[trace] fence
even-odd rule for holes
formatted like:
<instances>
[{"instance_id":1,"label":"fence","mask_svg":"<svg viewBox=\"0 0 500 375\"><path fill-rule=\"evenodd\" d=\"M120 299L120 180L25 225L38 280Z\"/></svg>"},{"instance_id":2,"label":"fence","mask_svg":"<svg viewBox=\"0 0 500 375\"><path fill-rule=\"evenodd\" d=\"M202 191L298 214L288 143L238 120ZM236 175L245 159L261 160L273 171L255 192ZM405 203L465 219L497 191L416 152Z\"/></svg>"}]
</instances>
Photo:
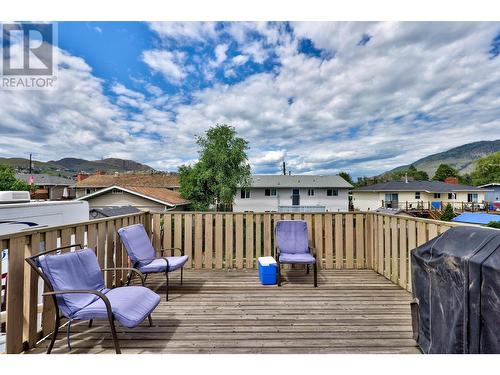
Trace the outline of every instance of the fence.
<instances>
[{"instance_id":1,"label":"fence","mask_svg":"<svg viewBox=\"0 0 500 375\"><path fill-rule=\"evenodd\" d=\"M316 249L319 269L372 269L411 292L410 250L450 228L459 224L374 213L226 213L203 212L174 212L162 214L140 213L64 226L47 228L0 236L0 247L9 251L7 302L7 311L0 314L0 323L6 322L7 333L6 348L7 353L18 353L35 345L38 340L53 331L55 322L52 299L39 300L38 278L23 259L45 249L76 244L81 244L95 249L101 267L128 266L128 257L115 231L121 227L136 223L144 224L156 248L182 247L189 258L186 268L202 269L256 268L258 256L274 255L274 225L277 220L290 219L307 221L309 241ZM126 276L123 270L104 275L108 287L123 284Z\"/></svg>"}]
</instances>

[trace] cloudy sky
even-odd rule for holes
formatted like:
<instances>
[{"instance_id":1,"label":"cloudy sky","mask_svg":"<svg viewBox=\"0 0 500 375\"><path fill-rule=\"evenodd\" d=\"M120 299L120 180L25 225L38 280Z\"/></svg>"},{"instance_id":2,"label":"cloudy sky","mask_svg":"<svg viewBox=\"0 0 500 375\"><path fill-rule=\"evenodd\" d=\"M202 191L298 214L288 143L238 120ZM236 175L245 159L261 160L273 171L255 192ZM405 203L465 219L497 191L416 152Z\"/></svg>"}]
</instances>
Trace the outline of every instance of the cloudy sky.
<instances>
[{"instance_id":1,"label":"cloudy sky","mask_svg":"<svg viewBox=\"0 0 500 375\"><path fill-rule=\"evenodd\" d=\"M117 157L136 160L160 170L176 170L179 165L196 160L198 151L193 138L216 123L229 123L250 143L249 158L254 173L279 173L281 161L285 159L293 173L331 174L345 169L355 176L371 175L465 143L500 138L500 23L359 23L337 22L281 23L209 23L68 22L58 24L58 89L38 91L22 90L0 92L0 157L27 157L31 151L37 161L73 157L94 159Z\"/></svg>"}]
</instances>

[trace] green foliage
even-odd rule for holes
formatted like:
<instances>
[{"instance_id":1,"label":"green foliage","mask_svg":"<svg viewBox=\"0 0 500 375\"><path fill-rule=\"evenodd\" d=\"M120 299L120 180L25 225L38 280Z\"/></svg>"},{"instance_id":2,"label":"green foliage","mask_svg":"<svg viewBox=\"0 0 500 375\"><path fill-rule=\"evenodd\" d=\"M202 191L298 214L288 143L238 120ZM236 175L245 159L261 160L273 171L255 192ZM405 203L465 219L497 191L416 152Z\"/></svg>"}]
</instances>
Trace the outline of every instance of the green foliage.
<instances>
[{"instance_id":1,"label":"green foliage","mask_svg":"<svg viewBox=\"0 0 500 375\"><path fill-rule=\"evenodd\" d=\"M466 174L459 176L459 181L461 184L468 185L473 185L473 182L471 174L467 174L466 172Z\"/></svg>"},{"instance_id":2,"label":"green foliage","mask_svg":"<svg viewBox=\"0 0 500 375\"><path fill-rule=\"evenodd\" d=\"M500 229L500 221L492 221L490 222L485 226L493 228Z\"/></svg>"},{"instance_id":3,"label":"green foliage","mask_svg":"<svg viewBox=\"0 0 500 375\"><path fill-rule=\"evenodd\" d=\"M213 205L218 204L231 205L239 186L248 186L250 179L250 167L247 162L247 156L248 142L242 138L236 136L235 128L225 124L218 124L209 129L204 136L198 136L196 142L200 146L199 161L191 166L182 165L179 169L180 192L183 197L191 201L192 208L196 210L207 210Z\"/></svg>"},{"instance_id":4,"label":"green foliage","mask_svg":"<svg viewBox=\"0 0 500 375\"><path fill-rule=\"evenodd\" d=\"M446 164L440 164L436 171L434 176L432 179L435 181L443 181L448 177L460 177L458 171L452 167Z\"/></svg>"},{"instance_id":5,"label":"green foliage","mask_svg":"<svg viewBox=\"0 0 500 375\"><path fill-rule=\"evenodd\" d=\"M391 174L391 179L394 180L400 180L407 176L410 180L423 181L429 180L429 177L426 171L417 170L412 164L408 169L395 172Z\"/></svg>"},{"instance_id":6,"label":"green foliage","mask_svg":"<svg viewBox=\"0 0 500 375\"><path fill-rule=\"evenodd\" d=\"M428 174L424 171L416 169L412 164L408 169L404 169L400 170L390 173L386 173L382 175L378 176L370 177L358 177L357 181L354 185L357 187L367 186L379 183L396 180L403 180L407 176L409 180L421 181L425 181L429 180Z\"/></svg>"},{"instance_id":7,"label":"green foliage","mask_svg":"<svg viewBox=\"0 0 500 375\"><path fill-rule=\"evenodd\" d=\"M482 185L493 182L500 182L500 152L496 152L480 159L475 162L475 168L471 175L472 179L472 183L477 186L478 185Z\"/></svg>"},{"instance_id":8,"label":"green foliage","mask_svg":"<svg viewBox=\"0 0 500 375\"><path fill-rule=\"evenodd\" d=\"M23 181L16 179L15 171L12 167L5 165L0 165L0 191L30 191L30 186Z\"/></svg>"},{"instance_id":9,"label":"green foliage","mask_svg":"<svg viewBox=\"0 0 500 375\"><path fill-rule=\"evenodd\" d=\"M339 171L339 176L341 177L345 180L352 185L354 185L355 184L352 179L349 173L345 171L341 171L340 173Z\"/></svg>"},{"instance_id":10,"label":"green foliage","mask_svg":"<svg viewBox=\"0 0 500 375\"><path fill-rule=\"evenodd\" d=\"M441 220L444 221L451 221L455 216L454 210L453 209L450 203L448 203L445 207L445 208L441 216Z\"/></svg>"}]
</instances>

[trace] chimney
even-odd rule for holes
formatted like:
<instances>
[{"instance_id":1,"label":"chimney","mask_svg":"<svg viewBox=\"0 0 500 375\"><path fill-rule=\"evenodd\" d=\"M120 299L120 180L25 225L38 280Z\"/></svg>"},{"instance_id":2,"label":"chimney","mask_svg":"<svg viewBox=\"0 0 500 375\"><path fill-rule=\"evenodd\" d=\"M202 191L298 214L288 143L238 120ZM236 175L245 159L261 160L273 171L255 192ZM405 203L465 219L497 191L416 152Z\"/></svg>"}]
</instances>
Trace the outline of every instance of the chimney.
<instances>
[{"instance_id":1,"label":"chimney","mask_svg":"<svg viewBox=\"0 0 500 375\"><path fill-rule=\"evenodd\" d=\"M89 177L89 175L85 173L81 172L77 174L76 181L79 182L84 180Z\"/></svg>"},{"instance_id":2,"label":"chimney","mask_svg":"<svg viewBox=\"0 0 500 375\"><path fill-rule=\"evenodd\" d=\"M405 183L408 183L408 175L409 174L405 173Z\"/></svg>"},{"instance_id":3,"label":"chimney","mask_svg":"<svg viewBox=\"0 0 500 375\"><path fill-rule=\"evenodd\" d=\"M445 177L444 183L453 184L459 184L459 181L457 177L447 177L446 179Z\"/></svg>"},{"instance_id":4,"label":"chimney","mask_svg":"<svg viewBox=\"0 0 500 375\"><path fill-rule=\"evenodd\" d=\"M104 175L107 173L105 171L99 170L94 174L99 175Z\"/></svg>"},{"instance_id":5,"label":"chimney","mask_svg":"<svg viewBox=\"0 0 500 375\"><path fill-rule=\"evenodd\" d=\"M285 161L283 161L282 166L283 171L283 175L286 175L286 165Z\"/></svg>"}]
</instances>

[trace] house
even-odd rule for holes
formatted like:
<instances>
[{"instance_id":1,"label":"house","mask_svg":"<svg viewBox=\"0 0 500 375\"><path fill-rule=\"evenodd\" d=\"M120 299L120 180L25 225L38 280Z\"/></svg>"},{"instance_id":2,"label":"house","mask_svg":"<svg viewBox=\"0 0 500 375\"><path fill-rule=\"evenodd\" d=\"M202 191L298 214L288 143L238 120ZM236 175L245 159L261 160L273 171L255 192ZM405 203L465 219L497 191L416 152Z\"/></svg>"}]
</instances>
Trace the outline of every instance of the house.
<instances>
[{"instance_id":1,"label":"house","mask_svg":"<svg viewBox=\"0 0 500 375\"><path fill-rule=\"evenodd\" d=\"M79 198L109 187L115 185L124 186L148 187L153 188L165 188L174 191L178 191L180 187L178 176L173 174L165 173L152 173L148 172L140 173L124 173L106 174L102 172L97 173L89 176L82 173L78 174L75 186L76 192L76 197Z\"/></svg>"},{"instance_id":2,"label":"house","mask_svg":"<svg viewBox=\"0 0 500 375\"><path fill-rule=\"evenodd\" d=\"M491 183L480 186L479 187L479 188L486 189L485 200L488 202L500 202L500 183Z\"/></svg>"},{"instance_id":3,"label":"house","mask_svg":"<svg viewBox=\"0 0 500 375\"><path fill-rule=\"evenodd\" d=\"M432 206L437 207L450 202L455 207L461 204L480 203L484 201L486 190L478 187L464 185L437 181L390 181L362 187L356 189L352 191L354 208L362 211L375 210L381 207L392 208L403 208L412 209Z\"/></svg>"},{"instance_id":4,"label":"house","mask_svg":"<svg viewBox=\"0 0 500 375\"><path fill-rule=\"evenodd\" d=\"M336 175L325 176L311 175L252 175L249 187L240 187L234 200L233 207L233 212L244 212L248 211L261 212L335 212L348 210L348 193L352 186L340 176Z\"/></svg>"},{"instance_id":5,"label":"house","mask_svg":"<svg viewBox=\"0 0 500 375\"><path fill-rule=\"evenodd\" d=\"M68 178L43 174L16 173L16 178L30 184L31 181L37 188L32 194L31 199L49 200L56 200L71 199L75 198L75 192L74 187L75 181Z\"/></svg>"},{"instance_id":6,"label":"house","mask_svg":"<svg viewBox=\"0 0 500 375\"><path fill-rule=\"evenodd\" d=\"M137 213L142 212L138 208L131 206L119 206L117 207L114 206L110 207L95 208L89 209L89 218L92 220L110 217L124 215Z\"/></svg>"},{"instance_id":7,"label":"house","mask_svg":"<svg viewBox=\"0 0 500 375\"><path fill-rule=\"evenodd\" d=\"M155 213L160 213L172 210L184 210L190 202L181 197L180 193L163 187L126 186L112 185L113 186L98 190L87 195L77 198L77 200L85 200L89 202L89 209L92 213L92 209L101 209L109 207L120 207L131 206L141 210L146 210Z\"/></svg>"}]
</instances>

